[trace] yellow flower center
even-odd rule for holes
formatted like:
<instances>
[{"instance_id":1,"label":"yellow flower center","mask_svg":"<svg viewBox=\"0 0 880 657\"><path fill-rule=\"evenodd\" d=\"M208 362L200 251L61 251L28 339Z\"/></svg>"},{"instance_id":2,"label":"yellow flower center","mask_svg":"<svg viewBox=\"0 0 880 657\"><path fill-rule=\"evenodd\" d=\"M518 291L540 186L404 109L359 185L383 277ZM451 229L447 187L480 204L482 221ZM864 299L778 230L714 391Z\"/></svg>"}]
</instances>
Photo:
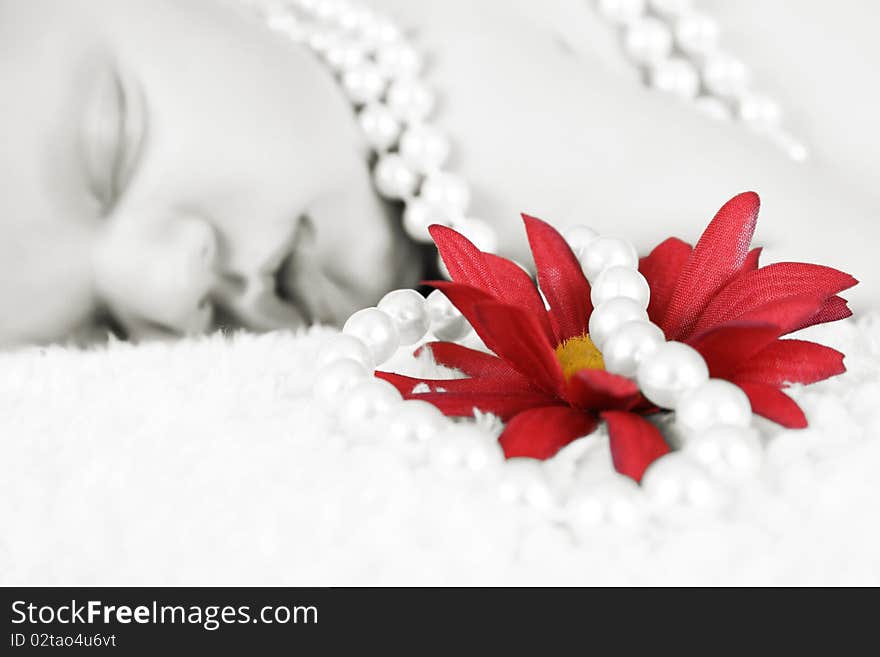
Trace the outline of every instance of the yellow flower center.
<instances>
[{"instance_id":1,"label":"yellow flower center","mask_svg":"<svg viewBox=\"0 0 880 657\"><path fill-rule=\"evenodd\" d=\"M604 362L601 354L587 334L568 339L556 347L555 354L561 365L566 379L582 369L604 369Z\"/></svg>"}]
</instances>

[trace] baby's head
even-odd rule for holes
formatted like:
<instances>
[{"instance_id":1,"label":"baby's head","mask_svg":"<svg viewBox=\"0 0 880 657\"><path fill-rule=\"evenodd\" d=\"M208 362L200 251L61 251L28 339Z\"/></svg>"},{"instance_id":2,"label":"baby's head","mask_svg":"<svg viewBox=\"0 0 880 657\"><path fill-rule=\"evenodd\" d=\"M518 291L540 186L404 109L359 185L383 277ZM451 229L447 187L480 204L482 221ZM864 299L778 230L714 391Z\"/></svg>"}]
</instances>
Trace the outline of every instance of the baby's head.
<instances>
[{"instance_id":1,"label":"baby's head","mask_svg":"<svg viewBox=\"0 0 880 657\"><path fill-rule=\"evenodd\" d=\"M366 158L351 112L329 76L309 54L276 37L232 3L213 0L0 0L0 75L3 103L0 131L0 344L61 339L108 314L131 335L197 332L211 326L213 309L237 323L263 330L311 321L339 321L358 307L372 303L397 280L415 275L415 259L394 221L372 190Z\"/></svg>"}]
</instances>

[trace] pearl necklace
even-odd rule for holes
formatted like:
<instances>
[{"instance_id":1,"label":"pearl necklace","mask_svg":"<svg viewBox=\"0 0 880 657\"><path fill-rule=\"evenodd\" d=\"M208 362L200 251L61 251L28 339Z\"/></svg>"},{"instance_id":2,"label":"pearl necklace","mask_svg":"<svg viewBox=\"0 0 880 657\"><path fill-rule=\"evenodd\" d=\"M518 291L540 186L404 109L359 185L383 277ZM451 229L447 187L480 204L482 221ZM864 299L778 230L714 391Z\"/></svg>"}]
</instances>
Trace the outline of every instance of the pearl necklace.
<instances>
[{"instance_id":1,"label":"pearl necklace","mask_svg":"<svg viewBox=\"0 0 880 657\"><path fill-rule=\"evenodd\" d=\"M437 102L433 90L418 78L424 67L424 59L406 40L401 30L383 15L341 0L244 0L261 11L269 28L307 47L329 66L355 111L363 136L373 152L373 177L377 191L387 199L404 203L403 226L408 236L418 243L432 244L428 228L432 224L447 225L467 237L484 251L494 252L497 247L497 232L486 222L468 215L471 195L469 186L461 177L444 169L451 155L451 144L447 136L428 122Z\"/></svg>"},{"instance_id":2,"label":"pearl necklace","mask_svg":"<svg viewBox=\"0 0 880 657\"><path fill-rule=\"evenodd\" d=\"M596 9L601 17L620 31L622 46L627 56L641 71L645 84L652 88L691 103L706 115L719 120L737 119L781 148L794 161L803 161L809 156L806 147L781 126L782 110L772 97L750 90L750 73L743 61L719 49L719 26L711 16L692 10L691 0L596 0Z\"/></svg>"},{"instance_id":3,"label":"pearl necklace","mask_svg":"<svg viewBox=\"0 0 880 657\"><path fill-rule=\"evenodd\" d=\"M473 335L472 327L444 294L437 289L426 298L411 288L388 292L376 306L355 312L318 355L313 395L325 408L338 410L341 426L350 434L384 435L393 444L426 450L430 460L444 466L459 466L487 475L505 501L525 503L570 524L576 533L600 523L632 524L646 507L661 509L682 505L705 507L717 504L719 491L714 478L732 480L754 473L761 463L761 446L751 423L751 409L744 391L726 381L710 379L706 363L696 350L680 342L666 341L661 329L648 320L649 286L638 270L637 250L626 240L600 236L588 226L576 226L565 234L590 283L594 309L589 322L590 337L602 354L608 371L635 379L645 397L660 408L674 410L677 430L685 449L663 457L649 467L640 487L624 476L613 476L600 484L572 489L562 500L543 463L527 459L505 461L499 445L484 432L444 417L436 407L418 399L404 400L394 386L373 376L375 369L417 343L435 339L457 342ZM484 251L495 250L495 233L487 223L465 216L471 195L464 180L443 170L451 151L448 138L426 122L435 104L431 90L415 78L422 68L422 60L394 24L373 12L333 0L246 0L262 12L270 28L308 46L331 67L356 110L363 134L375 152L374 180L383 197L404 202L404 227L412 239L429 243L428 226L438 222L458 230Z\"/></svg>"}]
</instances>

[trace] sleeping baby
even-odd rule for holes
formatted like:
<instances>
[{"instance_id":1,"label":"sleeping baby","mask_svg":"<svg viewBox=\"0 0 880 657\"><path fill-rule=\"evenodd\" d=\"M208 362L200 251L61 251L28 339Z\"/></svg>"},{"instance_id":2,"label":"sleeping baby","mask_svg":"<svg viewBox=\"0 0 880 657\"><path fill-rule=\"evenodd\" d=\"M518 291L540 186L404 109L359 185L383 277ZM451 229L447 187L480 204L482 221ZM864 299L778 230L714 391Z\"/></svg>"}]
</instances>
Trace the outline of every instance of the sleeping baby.
<instances>
[{"instance_id":1,"label":"sleeping baby","mask_svg":"<svg viewBox=\"0 0 880 657\"><path fill-rule=\"evenodd\" d=\"M416 286L434 259L402 229L402 207L376 191L368 140L331 68L306 47L275 31L243 0L0 0L0 75L3 113L0 122L0 345L64 340L112 330L133 339L194 334L232 325L262 331L320 323L338 324L394 287ZM838 114L810 113L794 84L783 86L789 105L797 107L814 156L803 164L737 122L716 122L676 99L641 87L610 28L589 3L449 0L443 3L383 0L370 5L394 17L426 57L425 77L438 96L432 121L454 145L449 168L470 186L470 213L493 226L499 253L526 260L518 213L526 211L562 227L582 223L632 240L643 253L670 234L692 241L724 200L747 188L760 192L764 202L758 238L770 258L817 261L849 271L864 282L852 293L855 309L866 307L877 276L873 258L877 190L861 183L867 170L832 138L859 128L859 113L847 123L845 101ZM868 124L859 148L878 155L878 136ZM804 46L803 59L820 56ZM794 28L791 47L801 44Z\"/></svg>"}]
</instances>

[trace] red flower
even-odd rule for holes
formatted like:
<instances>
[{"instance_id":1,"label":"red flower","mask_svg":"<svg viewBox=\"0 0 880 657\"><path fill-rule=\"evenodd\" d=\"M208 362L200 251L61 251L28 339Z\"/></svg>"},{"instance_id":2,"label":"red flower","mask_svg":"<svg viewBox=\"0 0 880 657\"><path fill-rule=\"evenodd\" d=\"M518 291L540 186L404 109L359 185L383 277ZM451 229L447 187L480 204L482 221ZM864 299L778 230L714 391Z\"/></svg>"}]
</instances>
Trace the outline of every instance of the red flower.
<instances>
[{"instance_id":1,"label":"red flower","mask_svg":"<svg viewBox=\"0 0 880 657\"><path fill-rule=\"evenodd\" d=\"M431 233L454 282L433 282L466 317L493 355L447 342L428 343L436 362L463 371L469 379L427 380L378 371L375 375L394 384L406 398L427 400L449 416L470 416L475 409L496 414L508 423L499 440L507 457L549 458L567 443L594 430L601 418L607 423L615 469L639 481L648 464L670 450L657 427L642 416L658 411L641 394L632 380L604 371L601 355L589 339L590 288L578 261L561 235L544 221L523 215L539 283L549 306L548 311L531 277L513 262L479 250L458 232L442 226L431 226ZM661 244L639 265L651 288L650 319L663 329L667 339L687 342L705 357L711 376L731 380L747 392L755 412L789 427L807 426L802 410L781 389L787 382L810 383L843 372L842 354L822 345L779 337L802 327L848 317L851 313L837 293L857 283L850 275L825 267L800 263L781 263L758 269L759 250L748 251L760 203L755 193L744 193L724 205L694 247L672 237Z\"/></svg>"},{"instance_id":2,"label":"red flower","mask_svg":"<svg viewBox=\"0 0 880 657\"><path fill-rule=\"evenodd\" d=\"M820 265L787 261L759 268L760 249L748 250L755 229L760 202L757 194L748 191L733 198L721 208L694 248L676 238L667 239L641 260L640 269L652 288L648 317L662 329L667 339L688 343L703 355L712 377L727 379L740 386L748 396L754 412L792 429L808 426L801 408L781 390L787 383L812 383L845 372L842 353L822 345L797 339L779 339L785 335L805 327L846 318L853 314L838 293L858 283L851 275Z\"/></svg>"}]
</instances>

